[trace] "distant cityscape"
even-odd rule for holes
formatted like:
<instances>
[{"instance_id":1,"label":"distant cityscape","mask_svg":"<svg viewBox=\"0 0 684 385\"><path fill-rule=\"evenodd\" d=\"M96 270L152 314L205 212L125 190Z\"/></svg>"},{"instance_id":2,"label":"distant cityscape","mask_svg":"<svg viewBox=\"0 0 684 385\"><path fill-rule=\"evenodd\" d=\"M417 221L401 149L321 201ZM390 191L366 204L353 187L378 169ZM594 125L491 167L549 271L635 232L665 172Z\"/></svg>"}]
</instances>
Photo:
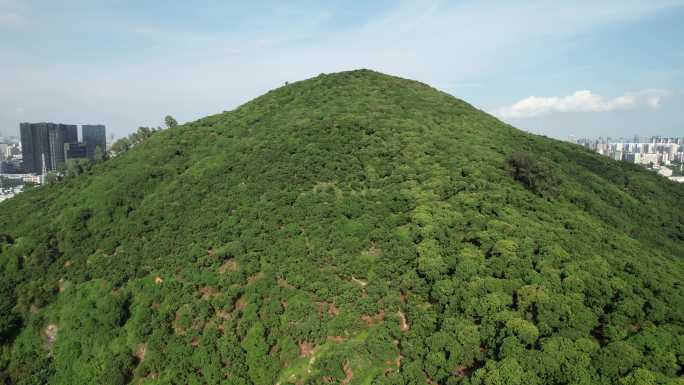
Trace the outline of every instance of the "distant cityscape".
<instances>
[{"instance_id":1,"label":"distant cityscape","mask_svg":"<svg viewBox=\"0 0 684 385\"><path fill-rule=\"evenodd\" d=\"M106 129L105 125L81 125L81 141L78 140L78 125L46 122L36 123L26 123L20 123L20 136L0 137L0 201L7 199L24 190L27 185L39 185L44 183L49 172L57 172L70 160L85 160L93 162L105 156L107 150Z\"/></svg>"},{"instance_id":2,"label":"distant cityscape","mask_svg":"<svg viewBox=\"0 0 684 385\"><path fill-rule=\"evenodd\" d=\"M649 138L635 136L631 138L606 138L600 137L596 139L589 138L571 139L571 141L612 159L642 165L648 169L653 171L676 182L684 183L684 137L667 137L653 136Z\"/></svg>"}]
</instances>

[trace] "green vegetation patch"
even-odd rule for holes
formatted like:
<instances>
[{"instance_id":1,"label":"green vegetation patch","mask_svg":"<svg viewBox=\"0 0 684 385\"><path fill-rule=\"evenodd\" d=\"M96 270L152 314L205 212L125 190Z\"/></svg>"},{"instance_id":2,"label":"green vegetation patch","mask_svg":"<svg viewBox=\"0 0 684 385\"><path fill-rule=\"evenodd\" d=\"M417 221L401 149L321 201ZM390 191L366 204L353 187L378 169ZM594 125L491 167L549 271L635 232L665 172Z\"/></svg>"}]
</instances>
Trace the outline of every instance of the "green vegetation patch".
<instances>
[{"instance_id":1,"label":"green vegetation patch","mask_svg":"<svg viewBox=\"0 0 684 385\"><path fill-rule=\"evenodd\" d=\"M684 362L684 188L638 167L606 159L578 146L524 133L449 95L420 83L364 70L319 76L274 90L234 110L180 125L169 119L165 130L141 129L116 147L118 155L0 203L0 382L7 384L372 384L679 384Z\"/></svg>"}]
</instances>

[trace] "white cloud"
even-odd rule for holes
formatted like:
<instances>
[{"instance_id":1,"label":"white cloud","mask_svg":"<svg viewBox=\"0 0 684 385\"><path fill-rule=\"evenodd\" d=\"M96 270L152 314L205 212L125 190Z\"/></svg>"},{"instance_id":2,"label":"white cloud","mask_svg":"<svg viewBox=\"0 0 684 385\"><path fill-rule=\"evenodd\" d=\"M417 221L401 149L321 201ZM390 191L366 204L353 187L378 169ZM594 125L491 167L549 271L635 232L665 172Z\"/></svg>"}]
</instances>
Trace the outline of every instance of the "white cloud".
<instances>
[{"instance_id":1,"label":"white cloud","mask_svg":"<svg viewBox=\"0 0 684 385\"><path fill-rule=\"evenodd\" d=\"M600 112L632 109L638 106L646 106L654 109L659 107L663 98L670 94L667 90L650 89L625 94L612 99L607 99L588 90L577 91L570 95L562 97L541 97L531 96L523 99L509 106L501 107L497 114L504 118L529 118L556 112Z\"/></svg>"}]
</instances>

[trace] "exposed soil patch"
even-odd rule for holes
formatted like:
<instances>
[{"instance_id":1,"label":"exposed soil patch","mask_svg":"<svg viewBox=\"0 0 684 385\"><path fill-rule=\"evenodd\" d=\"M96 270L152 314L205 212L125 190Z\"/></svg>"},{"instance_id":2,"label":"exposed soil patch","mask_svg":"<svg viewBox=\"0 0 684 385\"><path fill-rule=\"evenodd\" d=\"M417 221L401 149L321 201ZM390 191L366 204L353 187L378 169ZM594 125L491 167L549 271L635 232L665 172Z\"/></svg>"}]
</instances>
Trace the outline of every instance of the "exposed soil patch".
<instances>
[{"instance_id":1,"label":"exposed soil patch","mask_svg":"<svg viewBox=\"0 0 684 385\"><path fill-rule=\"evenodd\" d=\"M316 308L320 319L323 319L324 314L327 314L329 316L336 316L340 314L340 312L338 308L333 304L323 301L319 302L316 302Z\"/></svg>"},{"instance_id":2,"label":"exposed soil patch","mask_svg":"<svg viewBox=\"0 0 684 385\"><path fill-rule=\"evenodd\" d=\"M369 256L377 257L381 255L382 252L376 242L373 242L370 247L366 252Z\"/></svg>"},{"instance_id":3,"label":"exposed soil patch","mask_svg":"<svg viewBox=\"0 0 684 385\"><path fill-rule=\"evenodd\" d=\"M134 356L138 359L139 362L143 362L145 358L147 348L147 344L143 343L139 344L138 344L134 352Z\"/></svg>"},{"instance_id":4,"label":"exposed soil patch","mask_svg":"<svg viewBox=\"0 0 684 385\"><path fill-rule=\"evenodd\" d=\"M235 310L237 310L239 311L244 309L246 305L246 300L245 302L244 297L241 296L236 302L234 306Z\"/></svg>"},{"instance_id":5,"label":"exposed soil patch","mask_svg":"<svg viewBox=\"0 0 684 385\"><path fill-rule=\"evenodd\" d=\"M216 289L212 287L206 286L199 288L199 292L202 294L201 299L205 300L209 300L213 298L217 297L221 295L219 291Z\"/></svg>"},{"instance_id":6,"label":"exposed soil patch","mask_svg":"<svg viewBox=\"0 0 684 385\"><path fill-rule=\"evenodd\" d=\"M388 365L392 365L391 366L384 369L384 375L386 376L393 372L394 372L400 369L402 356L400 355L394 360L384 362Z\"/></svg>"},{"instance_id":7,"label":"exposed soil patch","mask_svg":"<svg viewBox=\"0 0 684 385\"><path fill-rule=\"evenodd\" d=\"M362 287L366 287L368 283L367 281L355 278L354 276L351 276L351 280L356 283L360 285Z\"/></svg>"},{"instance_id":8,"label":"exposed soil patch","mask_svg":"<svg viewBox=\"0 0 684 385\"><path fill-rule=\"evenodd\" d=\"M380 312L374 316L366 315L361 316L361 319L367 323L368 325L372 325L384 321L385 317L385 312L384 310L380 310Z\"/></svg>"},{"instance_id":9,"label":"exposed soil patch","mask_svg":"<svg viewBox=\"0 0 684 385\"><path fill-rule=\"evenodd\" d=\"M400 330L403 331L408 331L410 328L409 322L408 324L405 314L401 311L398 311L397 313L400 319Z\"/></svg>"},{"instance_id":10,"label":"exposed soil patch","mask_svg":"<svg viewBox=\"0 0 684 385\"><path fill-rule=\"evenodd\" d=\"M323 314L326 308L327 303L325 302L315 302L315 304L317 312L319 319L321 319L323 318Z\"/></svg>"},{"instance_id":11,"label":"exposed soil patch","mask_svg":"<svg viewBox=\"0 0 684 385\"><path fill-rule=\"evenodd\" d=\"M54 344L57 338L59 329L56 324L51 323L47 325L43 332L43 336L44 344L45 349L50 350Z\"/></svg>"},{"instance_id":12,"label":"exposed soil patch","mask_svg":"<svg viewBox=\"0 0 684 385\"><path fill-rule=\"evenodd\" d=\"M220 266L218 270L220 274L224 274L228 272L232 272L237 271L238 267L238 266L237 262L233 259L229 259Z\"/></svg>"},{"instance_id":13,"label":"exposed soil patch","mask_svg":"<svg viewBox=\"0 0 684 385\"><path fill-rule=\"evenodd\" d=\"M281 277L277 279L277 284L279 287L291 289L295 289L295 287L288 283L287 280Z\"/></svg>"},{"instance_id":14,"label":"exposed soil patch","mask_svg":"<svg viewBox=\"0 0 684 385\"><path fill-rule=\"evenodd\" d=\"M344 371L346 375L344 379L342 380L340 384L344 385L349 384L352 379L354 374L349 365L348 361L344 363L343 368Z\"/></svg>"},{"instance_id":15,"label":"exposed soil patch","mask_svg":"<svg viewBox=\"0 0 684 385\"><path fill-rule=\"evenodd\" d=\"M310 343L305 341L306 342L301 342L298 344L299 348L299 353L300 357L311 357L315 351L315 347L314 345Z\"/></svg>"},{"instance_id":16,"label":"exposed soil patch","mask_svg":"<svg viewBox=\"0 0 684 385\"><path fill-rule=\"evenodd\" d=\"M471 367L467 367L462 365L457 367L454 371L454 375L463 378L470 377L473 372L478 368L477 366Z\"/></svg>"},{"instance_id":17,"label":"exposed soil patch","mask_svg":"<svg viewBox=\"0 0 684 385\"><path fill-rule=\"evenodd\" d=\"M154 380L160 379L158 378L160 377L159 373L155 372L150 372L146 377L145 375L145 379Z\"/></svg>"},{"instance_id":18,"label":"exposed soil patch","mask_svg":"<svg viewBox=\"0 0 684 385\"><path fill-rule=\"evenodd\" d=\"M332 303L328 305L328 315L332 316L336 316L340 314L340 310L333 304Z\"/></svg>"},{"instance_id":19,"label":"exposed soil patch","mask_svg":"<svg viewBox=\"0 0 684 385\"><path fill-rule=\"evenodd\" d=\"M259 272L259 273L253 275L249 277L247 281L249 283L247 284L252 284L256 282L258 280L263 277L263 272Z\"/></svg>"},{"instance_id":20,"label":"exposed soil patch","mask_svg":"<svg viewBox=\"0 0 684 385\"><path fill-rule=\"evenodd\" d=\"M158 285L164 282L162 278L160 276L156 276L154 280L154 283Z\"/></svg>"}]
</instances>

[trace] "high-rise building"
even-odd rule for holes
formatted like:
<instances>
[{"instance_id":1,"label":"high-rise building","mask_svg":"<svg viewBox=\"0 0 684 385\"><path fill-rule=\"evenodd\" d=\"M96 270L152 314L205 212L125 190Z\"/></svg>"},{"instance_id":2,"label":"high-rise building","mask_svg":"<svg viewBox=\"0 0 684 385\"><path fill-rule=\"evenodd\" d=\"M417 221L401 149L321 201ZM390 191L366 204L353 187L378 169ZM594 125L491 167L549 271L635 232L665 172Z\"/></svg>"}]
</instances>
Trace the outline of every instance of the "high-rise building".
<instances>
[{"instance_id":1,"label":"high-rise building","mask_svg":"<svg viewBox=\"0 0 684 385\"><path fill-rule=\"evenodd\" d=\"M5 153L4 155L5 159L12 159L18 157L22 154L21 150L21 146L18 144L12 144L6 148Z\"/></svg>"},{"instance_id":2,"label":"high-rise building","mask_svg":"<svg viewBox=\"0 0 684 385\"><path fill-rule=\"evenodd\" d=\"M635 152L634 153L630 153L624 154L624 160L631 163L635 163L637 164L641 162L641 153Z\"/></svg>"},{"instance_id":3,"label":"high-rise building","mask_svg":"<svg viewBox=\"0 0 684 385\"><path fill-rule=\"evenodd\" d=\"M106 130L104 125L82 125L82 137L83 141L86 145L87 153L87 157L91 160L95 160L96 149L99 147L103 154L106 150Z\"/></svg>"},{"instance_id":4,"label":"high-rise building","mask_svg":"<svg viewBox=\"0 0 684 385\"><path fill-rule=\"evenodd\" d=\"M25 170L32 173L40 173L44 170L50 171L54 170L65 161L64 147L65 143L77 142L77 126L51 123L20 123L20 130L22 149L22 157Z\"/></svg>"},{"instance_id":5,"label":"high-rise building","mask_svg":"<svg viewBox=\"0 0 684 385\"><path fill-rule=\"evenodd\" d=\"M7 174L14 174L23 173L24 171L22 165L22 161L13 159L11 160L6 160L0 161L0 173Z\"/></svg>"},{"instance_id":6,"label":"high-rise building","mask_svg":"<svg viewBox=\"0 0 684 385\"><path fill-rule=\"evenodd\" d=\"M74 159L79 159L79 158L83 159L87 158L87 147L85 143L66 143L64 146L65 160Z\"/></svg>"},{"instance_id":7,"label":"high-rise building","mask_svg":"<svg viewBox=\"0 0 684 385\"><path fill-rule=\"evenodd\" d=\"M65 137L65 142L68 143L74 143L78 142L78 127L77 125L67 124L59 124L58 126L63 130Z\"/></svg>"},{"instance_id":8,"label":"high-rise building","mask_svg":"<svg viewBox=\"0 0 684 385\"><path fill-rule=\"evenodd\" d=\"M22 157L24 168L27 172L39 172L42 168L42 162L43 156L48 150L48 146L47 123L40 123L36 124L26 123L20 123L20 133L22 148Z\"/></svg>"}]
</instances>

